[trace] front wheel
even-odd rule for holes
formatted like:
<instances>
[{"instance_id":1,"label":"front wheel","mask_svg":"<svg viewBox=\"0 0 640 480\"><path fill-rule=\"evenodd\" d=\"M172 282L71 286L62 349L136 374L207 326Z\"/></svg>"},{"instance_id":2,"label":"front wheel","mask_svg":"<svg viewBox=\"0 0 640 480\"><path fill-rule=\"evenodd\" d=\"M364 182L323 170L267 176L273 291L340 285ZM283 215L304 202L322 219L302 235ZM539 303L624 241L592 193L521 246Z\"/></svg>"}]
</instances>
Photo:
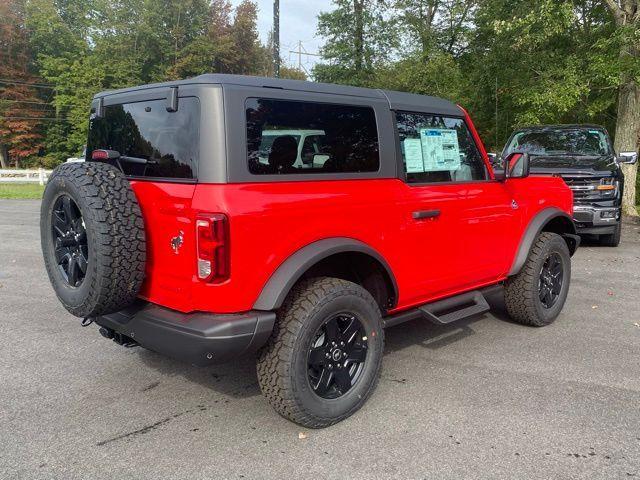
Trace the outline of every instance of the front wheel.
<instances>
[{"instance_id":1,"label":"front wheel","mask_svg":"<svg viewBox=\"0 0 640 480\"><path fill-rule=\"evenodd\" d=\"M350 416L362 406L375 388L381 364L384 344L384 334L380 310L371 295L359 285L340 279L324 277L304 280L294 287L278 314L278 319L270 341L260 352L257 364L258 379L262 392L278 413L296 423L309 428L322 428L338 422Z\"/></svg>"},{"instance_id":2,"label":"front wheel","mask_svg":"<svg viewBox=\"0 0 640 480\"><path fill-rule=\"evenodd\" d=\"M530 252L525 264L520 272L506 281L505 288L505 302L508 313L516 322L537 327L548 325L554 321L562 310L568 294L571 274L571 263L570 254L566 243L561 236L550 232L543 232L538 237Z\"/></svg>"},{"instance_id":3,"label":"front wheel","mask_svg":"<svg viewBox=\"0 0 640 480\"><path fill-rule=\"evenodd\" d=\"M599 239L601 246L613 247L617 247L621 241L622 223L621 219L616 225L614 233L610 234L600 235Z\"/></svg>"}]
</instances>

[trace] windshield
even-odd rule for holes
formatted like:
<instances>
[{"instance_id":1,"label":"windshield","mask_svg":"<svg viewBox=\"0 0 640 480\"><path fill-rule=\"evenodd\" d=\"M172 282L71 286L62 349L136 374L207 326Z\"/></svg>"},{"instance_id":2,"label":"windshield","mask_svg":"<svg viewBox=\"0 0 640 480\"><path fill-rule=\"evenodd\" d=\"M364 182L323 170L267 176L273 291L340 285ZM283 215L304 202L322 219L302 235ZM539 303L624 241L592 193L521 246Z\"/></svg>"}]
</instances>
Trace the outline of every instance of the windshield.
<instances>
[{"instance_id":1,"label":"windshield","mask_svg":"<svg viewBox=\"0 0 640 480\"><path fill-rule=\"evenodd\" d=\"M606 133L601 129L581 129L550 129L522 131L515 134L505 151L505 156L515 151L522 151L540 155L564 155L601 156L611 154Z\"/></svg>"}]
</instances>

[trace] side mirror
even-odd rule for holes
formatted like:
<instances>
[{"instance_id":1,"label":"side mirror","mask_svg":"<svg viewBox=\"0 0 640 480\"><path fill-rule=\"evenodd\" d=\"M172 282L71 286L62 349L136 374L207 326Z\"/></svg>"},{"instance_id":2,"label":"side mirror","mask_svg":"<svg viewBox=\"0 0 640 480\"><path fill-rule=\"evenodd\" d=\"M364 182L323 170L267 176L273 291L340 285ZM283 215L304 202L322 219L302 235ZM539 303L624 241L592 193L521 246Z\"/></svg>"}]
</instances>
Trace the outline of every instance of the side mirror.
<instances>
[{"instance_id":1,"label":"side mirror","mask_svg":"<svg viewBox=\"0 0 640 480\"><path fill-rule=\"evenodd\" d=\"M530 172L530 157L528 153L524 152L514 152L505 157L505 178L525 178L529 176Z\"/></svg>"},{"instance_id":2,"label":"side mirror","mask_svg":"<svg viewBox=\"0 0 640 480\"><path fill-rule=\"evenodd\" d=\"M617 159L618 163L630 164L634 164L637 162L638 158L638 154L635 152L622 152L618 155Z\"/></svg>"}]
</instances>

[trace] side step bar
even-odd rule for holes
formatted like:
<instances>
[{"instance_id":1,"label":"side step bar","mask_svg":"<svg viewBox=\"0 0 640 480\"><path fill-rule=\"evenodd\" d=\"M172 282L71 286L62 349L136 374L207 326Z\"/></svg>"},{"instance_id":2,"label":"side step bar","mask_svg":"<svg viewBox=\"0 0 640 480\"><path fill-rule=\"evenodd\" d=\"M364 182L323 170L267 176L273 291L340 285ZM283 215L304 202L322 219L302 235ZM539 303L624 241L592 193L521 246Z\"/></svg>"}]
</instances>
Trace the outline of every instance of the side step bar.
<instances>
[{"instance_id":1,"label":"side step bar","mask_svg":"<svg viewBox=\"0 0 640 480\"><path fill-rule=\"evenodd\" d=\"M416 319L422 318L430 321L435 324L441 325L448 324L475 315L483 313L491 309L486 300L485 295L500 290L501 286L497 285L480 290L475 290L438 301L426 304L422 306L387 317L383 319L385 328L401 324Z\"/></svg>"}]
</instances>

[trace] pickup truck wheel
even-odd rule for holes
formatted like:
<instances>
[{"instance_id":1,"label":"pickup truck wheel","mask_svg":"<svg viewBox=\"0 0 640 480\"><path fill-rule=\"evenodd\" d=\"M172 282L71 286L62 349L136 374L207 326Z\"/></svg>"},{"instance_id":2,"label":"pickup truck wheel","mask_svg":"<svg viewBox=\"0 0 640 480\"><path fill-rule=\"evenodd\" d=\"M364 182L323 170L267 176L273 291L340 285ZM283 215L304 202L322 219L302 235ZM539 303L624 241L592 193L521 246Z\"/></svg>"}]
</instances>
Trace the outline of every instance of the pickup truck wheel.
<instances>
[{"instance_id":1,"label":"pickup truck wheel","mask_svg":"<svg viewBox=\"0 0 640 480\"><path fill-rule=\"evenodd\" d=\"M520 272L507 280L505 287L505 302L509 315L517 322L527 325L540 327L550 324L556 319L563 307L568 294L571 274L570 252L563 238L555 233L543 232L539 236L532 248L525 264Z\"/></svg>"},{"instance_id":2,"label":"pickup truck wheel","mask_svg":"<svg viewBox=\"0 0 640 480\"><path fill-rule=\"evenodd\" d=\"M146 244L142 214L134 193L126 177L112 165L94 162L63 164L55 169L48 182L42 200L40 225L42 250L47 273L57 296L65 308L74 315L85 318L111 313L125 308L135 300L144 279L146 255Z\"/></svg>"},{"instance_id":3,"label":"pickup truck wheel","mask_svg":"<svg viewBox=\"0 0 640 480\"><path fill-rule=\"evenodd\" d=\"M614 233L604 235L600 235L599 239L600 245L610 247L615 247L619 246L621 240L622 224L621 219L616 225Z\"/></svg>"},{"instance_id":4,"label":"pickup truck wheel","mask_svg":"<svg viewBox=\"0 0 640 480\"><path fill-rule=\"evenodd\" d=\"M381 364L384 344L384 333L380 311L376 302L368 292L358 285L341 279L322 277L301 281L293 290L278 313L278 318L271 339L259 354L257 365L258 380L263 393L278 413L296 423L309 428L322 428L336 423L350 416L362 406L375 388Z\"/></svg>"}]
</instances>

